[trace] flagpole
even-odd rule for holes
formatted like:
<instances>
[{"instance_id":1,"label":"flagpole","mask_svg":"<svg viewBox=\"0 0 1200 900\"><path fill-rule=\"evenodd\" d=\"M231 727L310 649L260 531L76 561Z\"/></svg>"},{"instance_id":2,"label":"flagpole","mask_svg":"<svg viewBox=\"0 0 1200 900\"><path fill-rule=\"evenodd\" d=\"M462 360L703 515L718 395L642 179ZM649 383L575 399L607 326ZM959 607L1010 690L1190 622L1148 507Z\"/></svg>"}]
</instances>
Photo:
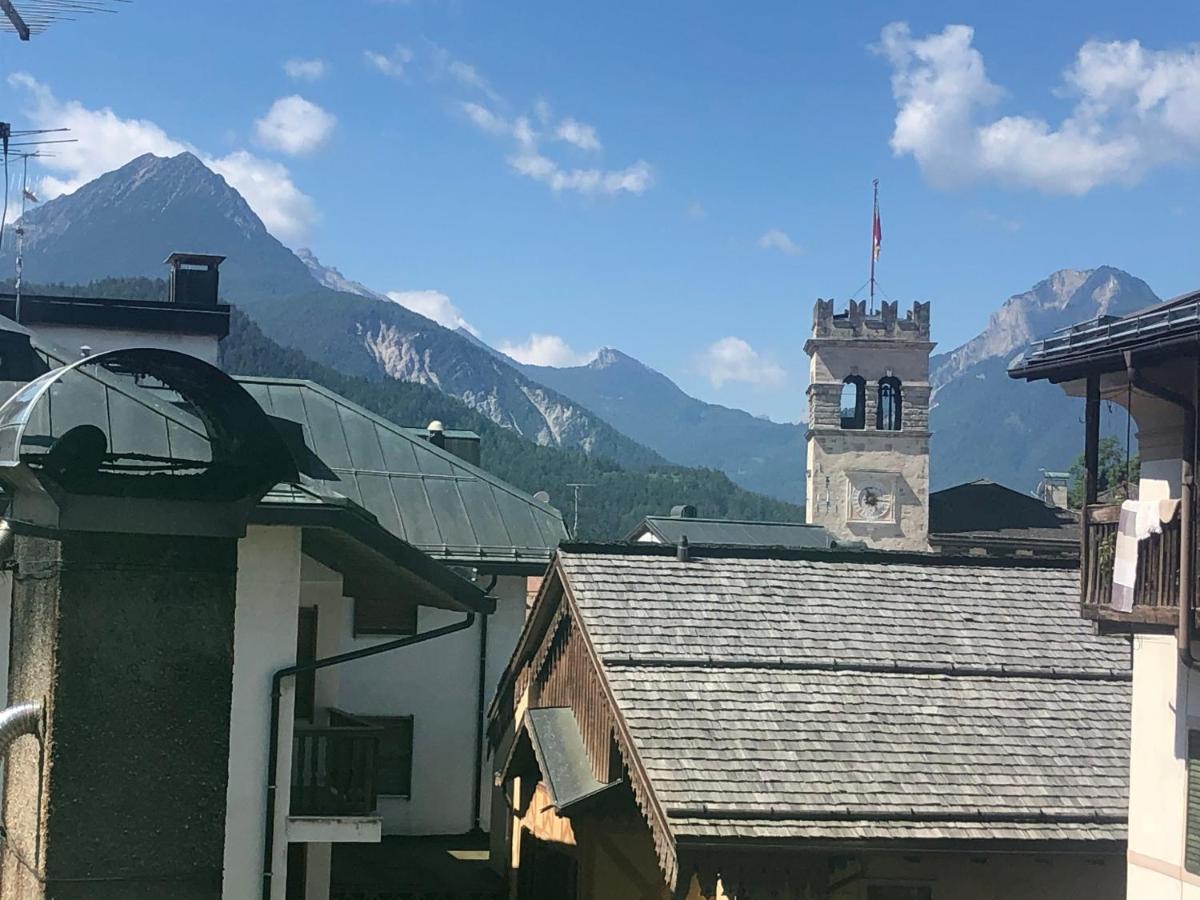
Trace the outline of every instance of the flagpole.
<instances>
[{"instance_id":1,"label":"flagpole","mask_svg":"<svg viewBox=\"0 0 1200 900\"><path fill-rule=\"evenodd\" d=\"M877 251L876 236L876 224L878 220L878 178L873 180L873 205L871 251L870 272L869 282L870 286L870 314L874 314L874 302L876 282L875 273Z\"/></svg>"},{"instance_id":2,"label":"flagpole","mask_svg":"<svg viewBox=\"0 0 1200 900\"><path fill-rule=\"evenodd\" d=\"M28 155L23 155L22 189L21 204L21 217L16 229L18 241L16 261L15 296L14 319L19 325L21 321L21 300L23 269L23 246L25 226L24 219L26 199L28 195L27 182L27 175Z\"/></svg>"}]
</instances>

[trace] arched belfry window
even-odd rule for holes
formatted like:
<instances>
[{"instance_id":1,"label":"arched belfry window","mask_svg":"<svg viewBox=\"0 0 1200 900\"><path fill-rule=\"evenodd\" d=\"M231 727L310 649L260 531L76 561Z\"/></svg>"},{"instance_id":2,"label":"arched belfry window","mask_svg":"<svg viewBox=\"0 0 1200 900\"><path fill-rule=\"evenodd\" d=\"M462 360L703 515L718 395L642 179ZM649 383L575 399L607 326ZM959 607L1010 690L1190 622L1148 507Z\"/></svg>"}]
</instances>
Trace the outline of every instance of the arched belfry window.
<instances>
[{"instance_id":1,"label":"arched belfry window","mask_svg":"<svg viewBox=\"0 0 1200 900\"><path fill-rule=\"evenodd\" d=\"M844 379L840 403L841 427L845 429L865 429L865 382L863 378L857 375L851 375Z\"/></svg>"},{"instance_id":2,"label":"arched belfry window","mask_svg":"<svg viewBox=\"0 0 1200 900\"><path fill-rule=\"evenodd\" d=\"M892 376L886 376L879 381L878 388L878 400L876 420L877 430L900 431L902 426L902 392L900 380Z\"/></svg>"}]
</instances>

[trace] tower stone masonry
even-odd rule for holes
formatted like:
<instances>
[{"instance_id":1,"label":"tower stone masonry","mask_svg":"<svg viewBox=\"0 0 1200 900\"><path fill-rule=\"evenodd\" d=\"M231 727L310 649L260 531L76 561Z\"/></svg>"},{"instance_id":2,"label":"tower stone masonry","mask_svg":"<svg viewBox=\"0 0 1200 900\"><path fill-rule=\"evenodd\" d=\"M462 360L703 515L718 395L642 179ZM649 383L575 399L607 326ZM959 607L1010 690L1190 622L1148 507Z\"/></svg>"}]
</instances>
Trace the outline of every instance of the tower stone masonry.
<instances>
[{"instance_id":1,"label":"tower stone masonry","mask_svg":"<svg viewBox=\"0 0 1200 900\"><path fill-rule=\"evenodd\" d=\"M904 318L898 317L898 303L883 302L878 312L868 313L865 301L850 301L845 312L834 314L834 300L816 300L812 333L804 348L810 359L808 402L806 521L825 527L838 540L863 542L878 549L928 551L929 463L929 354L935 345L929 339L929 303L916 303Z\"/></svg>"}]
</instances>

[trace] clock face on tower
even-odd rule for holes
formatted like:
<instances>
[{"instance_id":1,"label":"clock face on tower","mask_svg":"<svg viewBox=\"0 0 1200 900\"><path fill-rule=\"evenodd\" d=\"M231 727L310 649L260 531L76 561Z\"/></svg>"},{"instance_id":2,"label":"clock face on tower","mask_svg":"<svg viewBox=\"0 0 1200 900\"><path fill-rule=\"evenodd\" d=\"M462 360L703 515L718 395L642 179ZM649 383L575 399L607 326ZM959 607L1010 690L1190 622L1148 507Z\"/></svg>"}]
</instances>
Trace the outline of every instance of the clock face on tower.
<instances>
[{"instance_id":1,"label":"clock face on tower","mask_svg":"<svg viewBox=\"0 0 1200 900\"><path fill-rule=\"evenodd\" d=\"M848 500L847 517L849 521L868 523L883 523L895 521L895 477L876 473L850 473L848 477L849 496Z\"/></svg>"}]
</instances>

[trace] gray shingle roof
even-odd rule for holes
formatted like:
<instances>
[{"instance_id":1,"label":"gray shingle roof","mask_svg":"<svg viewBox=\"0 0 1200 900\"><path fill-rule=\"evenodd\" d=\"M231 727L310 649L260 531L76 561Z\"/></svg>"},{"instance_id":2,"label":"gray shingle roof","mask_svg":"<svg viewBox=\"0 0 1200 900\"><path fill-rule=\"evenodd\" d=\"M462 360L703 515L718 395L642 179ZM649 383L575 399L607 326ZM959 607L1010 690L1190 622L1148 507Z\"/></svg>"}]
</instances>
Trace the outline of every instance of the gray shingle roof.
<instances>
[{"instance_id":1,"label":"gray shingle roof","mask_svg":"<svg viewBox=\"0 0 1200 900\"><path fill-rule=\"evenodd\" d=\"M630 537L634 539L645 529L665 543L678 544L685 535L692 546L740 546L806 548L829 548L832 542L830 534L821 526L792 523L763 522L662 516L647 516Z\"/></svg>"},{"instance_id":2,"label":"gray shingle roof","mask_svg":"<svg viewBox=\"0 0 1200 900\"><path fill-rule=\"evenodd\" d=\"M560 513L500 479L421 439L413 429L402 428L311 382L288 379L241 377L237 379L268 413L300 423L306 442L341 480L328 486L369 510L390 532L439 559L482 565L516 564L537 568L544 565L566 533Z\"/></svg>"},{"instance_id":3,"label":"gray shingle roof","mask_svg":"<svg viewBox=\"0 0 1200 900\"><path fill-rule=\"evenodd\" d=\"M873 555L861 561L811 558L765 559L708 556L680 563L671 556L623 552L571 552L560 553L561 565L639 754L677 838L723 837L1120 839L1124 836L1129 708L1128 649L1123 641L1100 638L1078 617L1077 572L1066 568L950 564Z\"/></svg>"}]
</instances>

